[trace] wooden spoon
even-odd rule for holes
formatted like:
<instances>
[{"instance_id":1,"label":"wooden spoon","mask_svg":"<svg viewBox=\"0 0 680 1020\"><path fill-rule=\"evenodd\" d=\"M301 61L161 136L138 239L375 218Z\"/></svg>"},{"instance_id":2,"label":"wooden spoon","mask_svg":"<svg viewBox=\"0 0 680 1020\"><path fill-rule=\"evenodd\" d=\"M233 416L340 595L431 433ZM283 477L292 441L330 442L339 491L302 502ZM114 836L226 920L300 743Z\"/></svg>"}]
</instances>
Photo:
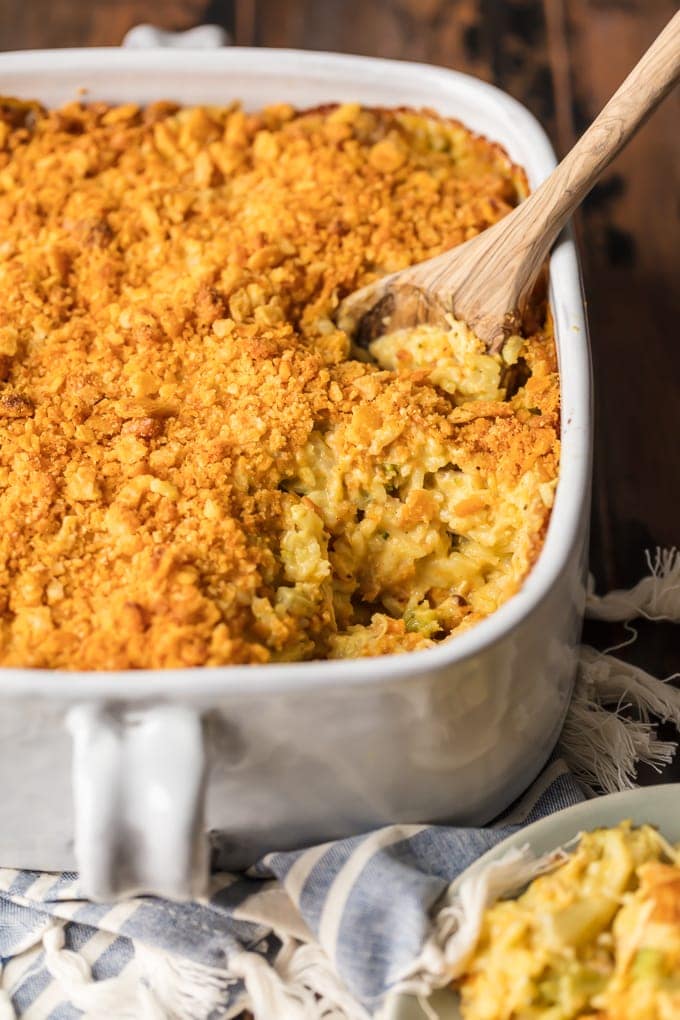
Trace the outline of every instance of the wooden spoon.
<instances>
[{"instance_id":1,"label":"wooden spoon","mask_svg":"<svg viewBox=\"0 0 680 1020\"><path fill-rule=\"evenodd\" d=\"M466 323L485 344L490 352L499 352L506 338L519 329L522 308L549 251L563 226L605 169L680 78L680 12L673 17L582 137L547 179L530 196L503 219L464 244L428 260L385 277L348 296L341 304L336 321L364 348L377 336L422 323L445 324L447 314Z\"/></svg>"}]
</instances>

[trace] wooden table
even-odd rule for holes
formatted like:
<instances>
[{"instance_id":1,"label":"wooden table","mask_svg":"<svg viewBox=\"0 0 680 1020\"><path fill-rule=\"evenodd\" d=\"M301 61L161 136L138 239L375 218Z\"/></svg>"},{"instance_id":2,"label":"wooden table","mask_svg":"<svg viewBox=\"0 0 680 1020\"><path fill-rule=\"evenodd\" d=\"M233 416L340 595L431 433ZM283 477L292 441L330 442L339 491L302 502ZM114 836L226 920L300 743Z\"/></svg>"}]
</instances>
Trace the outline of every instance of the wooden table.
<instances>
[{"instance_id":1,"label":"wooden table","mask_svg":"<svg viewBox=\"0 0 680 1020\"><path fill-rule=\"evenodd\" d=\"M565 153L675 10L675 0L344 0L171 0L152 6L145 0L29 0L0 0L0 49L118 44L129 27L150 19L167 29L185 29L207 21L225 26L236 44L325 49L430 62L468 72L500 86L528 106L545 126L559 154ZM610 169L585 204L577 222L592 338L595 379L596 431L591 560L599 590L634 583L645 568L644 549L680 543L680 288L675 270L679 238L677 208L680 110L677 93L660 109ZM680 643L677 626L641 625L639 642L624 653L660 676L680 669ZM587 626L587 639L615 643L624 635L620 629ZM680 761L664 773L664 778L680 777Z\"/></svg>"}]
</instances>

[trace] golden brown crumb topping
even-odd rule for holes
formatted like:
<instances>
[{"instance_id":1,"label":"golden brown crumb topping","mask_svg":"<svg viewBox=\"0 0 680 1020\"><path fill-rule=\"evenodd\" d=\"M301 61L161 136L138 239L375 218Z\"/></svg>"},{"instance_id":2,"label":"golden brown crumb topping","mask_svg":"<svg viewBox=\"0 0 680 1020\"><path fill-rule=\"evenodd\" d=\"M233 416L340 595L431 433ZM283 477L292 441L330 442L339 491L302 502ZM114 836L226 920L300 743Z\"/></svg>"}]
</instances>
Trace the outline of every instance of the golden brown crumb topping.
<instances>
[{"instance_id":1,"label":"golden brown crumb topping","mask_svg":"<svg viewBox=\"0 0 680 1020\"><path fill-rule=\"evenodd\" d=\"M540 324L503 359L488 357L462 327L382 345L375 364L353 360L349 339L332 321L341 297L380 275L441 252L499 220L524 194L524 177L497 147L432 114L338 106L300 113L282 104L251 115L237 107L118 106L73 103L57 111L7 98L0 107L0 665L92 669L209 665L386 652L425 646L483 617L517 588L541 545L557 472L558 387L550 329Z\"/></svg>"}]
</instances>

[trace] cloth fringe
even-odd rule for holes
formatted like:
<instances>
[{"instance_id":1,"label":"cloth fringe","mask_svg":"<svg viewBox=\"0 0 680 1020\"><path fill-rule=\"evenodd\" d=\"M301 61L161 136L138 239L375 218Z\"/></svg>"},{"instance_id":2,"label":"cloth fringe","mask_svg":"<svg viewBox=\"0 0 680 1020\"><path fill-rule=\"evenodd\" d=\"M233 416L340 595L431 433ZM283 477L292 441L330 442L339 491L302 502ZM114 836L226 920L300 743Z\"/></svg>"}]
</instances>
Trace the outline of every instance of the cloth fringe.
<instances>
[{"instance_id":1,"label":"cloth fringe","mask_svg":"<svg viewBox=\"0 0 680 1020\"><path fill-rule=\"evenodd\" d=\"M667 680L655 678L640 668L586 646L582 646L575 690L560 739L559 751L577 780L592 793L599 789L608 793L634 787L637 770L642 763L658 771L672 760L677 750L677 742L659 740L656 735L656 728L650 721L651 714L662 722L671 721L680 729L680 691L669 685Z\"/></svg>"},{"instance_id":2,"label":"cloth fringe","mask_svg":"<svg viewBox=\"0 0 680 1020\"><path fill-rule=\"evenodd\" d=\"M94 982L90 967L85 959L77 953L64 948L65 936L64 930L66 922L56 921L45 933L42 940L46 967L63 991L65 999L75 1008L90 1016L114 1016L119 1020L173 1020L176 1014L167 1012L143 978L141 972L126 972L117 977Z\"/></svg>"},{"instance_id":3,"label":"cloth fringe","mask_svg":"<svg viewBox=\"0 0 680 1020\"><path fill-rule=\"evenodd\" d=\"M80 955L64 947L66 921L53 921L42 937L45 965L62 990L65 998L73 1007L92 1017L114 1017L118 1020L193 1020L197 1017L219 1016L232 1020L248 1009L257 1020L369 1020L369 1014L347 991L321 947L286 936L272 964L257 952L240 952L229 957L229 971L213 968L161 952L139 943L135 945L135 967L114 978L94 981L88 962ZM0 990L0 1020L15 1020L15 1014L9 994ZM243 982L243 990L230 1007L224 1007L239 980Z\"/></svg>"},{"instance_id":4,"label":"cloth fringe","mask_svg":"<svg viewBox=\"0 0 680 1020\"><path fill-rule=\"evenodd\" d=\"M151 1008L158 1008L158 1020L193 1020L197 1017L219 1016L236 1017L244 1010L243 995L236 997L233 1006L225 1014L225 1005L238 982L236 976L222 969L212 967L156 950L146 945L135 944L135 958L140 964L140 981L148 990L150 998L147 1008L149 1014L143 1014L144 1020L155 1020L156 1014L151 1012Z\"/></svg>"},{"instance_id":5,"label":"cloth fringe","mask_svg":"<svg viewBox=\"0 0 680 1020\"><path fill-rule=\"evenodd\" d=\"M594 592L594 583L591 576L586 606L587 614L590 618L613 622L627 621L635 617L642 617L650 620L680 622L680 550L676 548L664 549L657 547L653 556L649 549L645 553L649 574L629 590L615 590L603 596L597 596Z\"/></svg>"},{"instance_id":6,"label":"cloth fringe","mask_svg":"<svg viewBox=\"0 0 680 1020\"><path fill-rule=\"evenodd\" d=\"M582 646L574 695L560 740L559 750L577 779L590 792L601 790L612 792L633 787L638 767L643 764L658 771L672 760L677 750L677 742L658 740L651 716L663 722L672 721L680 730L680 691L668 684L677 674L663 680L652 676L641 668L587 646ZM680 549L657 547L653 553L647 549L645 557L649 573L630 590L616 590L604 596L595 595L592 577L586 607L587 616L598 620L627 623L637 617L658 621L680 622ZM633 631L626 645L635 641L637 634Z\"/></svg>"},{"instance_id":7,"label":"cloth fringe","mask_svg":"<svg viewBox=\"0 0 680 1020\"><path fill-rule=\"evenodd\" d=\"M289 937L285 942L271 966L259 953L243 952L229 959L230 973L242 978L245 984L245 1005L257 1020L350 1020L369 1020L370 1015L348 992L332 966L331 962L320 946L312 943L306 944Z\"/></svg>"},{"instance_id":8,"label":"cloth fringe","mask_svg":"<svg viewBox=\"0 0 680 1020\"><path fill-rule=\"evenodd\" d=\"M218 1016L235 1017L241 1014L245 1004L239 1000L228 1014L224 1014L224 1004L237 979L227 972L175 957L139 943L135 944L134 967L125 969L118 977L95 981L88 963L81 955L65 948L65 920L53 920L43 933L41 941L46 968L58 984L66 1002L89 1017L122 1020L193 1020L197 1017ZM10 995L2 987L2 966L0 960L0 1020L17 1020ZM271 1017L288 1015L282 1013L261 1014Z\"/></svg>"}]
</instances>

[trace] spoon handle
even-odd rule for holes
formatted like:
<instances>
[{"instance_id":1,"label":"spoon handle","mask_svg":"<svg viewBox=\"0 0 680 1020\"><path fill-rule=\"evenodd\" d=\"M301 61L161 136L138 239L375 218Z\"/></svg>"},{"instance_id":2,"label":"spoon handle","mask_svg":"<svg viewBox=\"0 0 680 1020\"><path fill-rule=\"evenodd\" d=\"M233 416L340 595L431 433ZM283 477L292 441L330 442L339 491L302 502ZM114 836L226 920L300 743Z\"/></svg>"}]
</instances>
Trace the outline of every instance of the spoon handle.
<instances>
[{"instance_id":1,"label":"spoon handle","mask_svg":"<svg viewBox=\"0 0 680 1020\"><path fill-rule=\"evenodd\" d=\"M657 106L680 79L680 11L665 27L591 125L553 172L523 204L505 221L513 234L514 243L506 239L520 257L517 282L518 299L532 281L561 229L591 189L603 171ZM496 241L497 251L505 247L499 231Z\"/></svg>"}]
</instances>

